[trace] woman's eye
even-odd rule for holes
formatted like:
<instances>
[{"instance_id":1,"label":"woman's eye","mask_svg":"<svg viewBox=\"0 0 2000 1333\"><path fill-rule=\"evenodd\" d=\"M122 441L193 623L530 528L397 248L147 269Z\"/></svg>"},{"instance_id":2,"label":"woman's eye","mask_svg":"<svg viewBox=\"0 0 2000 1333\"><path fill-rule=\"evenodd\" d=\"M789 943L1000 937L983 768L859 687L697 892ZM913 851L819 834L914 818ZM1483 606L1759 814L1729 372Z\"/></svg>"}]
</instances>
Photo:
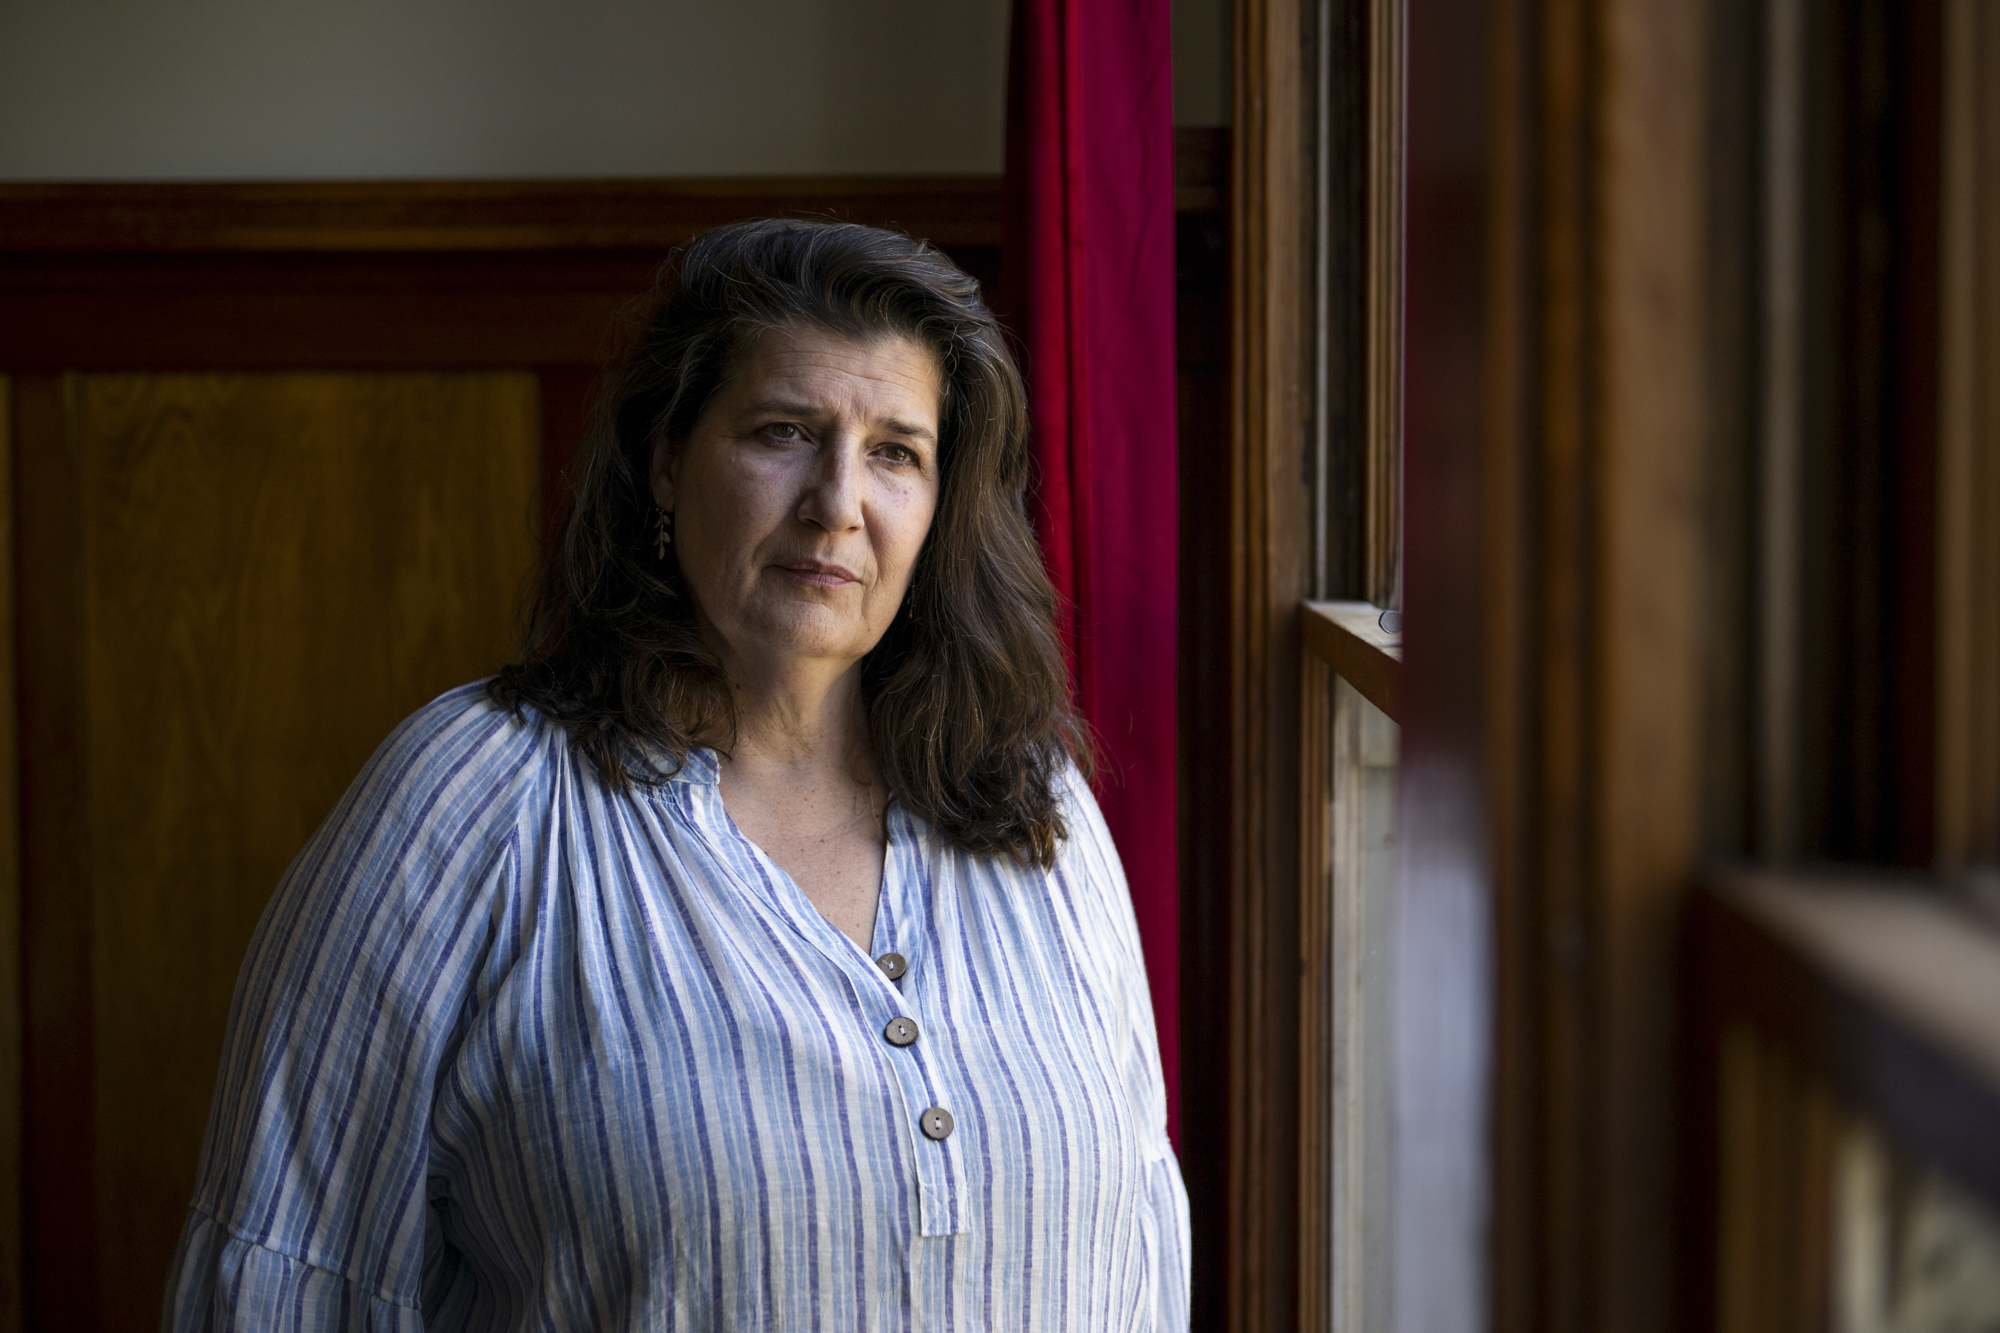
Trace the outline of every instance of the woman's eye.
<instances>
[{"instance_id":1,"label":"woman's eye","mask_svg":"<svg viewBox=\"0 0 2000 1333\"><path fill-rule=\"evenodd\" d=\"M907 446L901 445L891 445L886 447L883 453L890 461L901 464L913 464L920 461L916 452Z\"/></svg>"},{"instance_id":2,"label":"woman's eye","mask_svg":"<svg viewBox=\"0 0 2000 1333\"><path fill-rule=\"evenodd\" d=\"M782 422L769 424L765 429L766 433L777 439L784 440L793 440L801 438L800 428L794 423Z\"/></svg>"}]
</instances>

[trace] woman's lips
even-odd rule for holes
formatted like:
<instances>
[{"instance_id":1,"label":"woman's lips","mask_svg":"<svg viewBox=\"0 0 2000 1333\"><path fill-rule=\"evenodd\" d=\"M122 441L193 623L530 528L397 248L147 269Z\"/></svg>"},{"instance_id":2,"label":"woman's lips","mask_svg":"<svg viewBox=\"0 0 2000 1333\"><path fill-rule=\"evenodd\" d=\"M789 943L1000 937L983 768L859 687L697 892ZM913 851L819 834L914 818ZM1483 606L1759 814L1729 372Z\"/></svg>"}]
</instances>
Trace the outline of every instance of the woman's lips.
<instances>
[{"instance_id":1,"label":"woman's lips","mask_svg":"<svg viewBox=\"0 0 2000 1333\"><path fill-rule=\"evenodd\" d=\"M849 583L859 583L858 576L845 567L834 563L813 560L780 561L778 568L813 585L826 588L834 588Z\"/></svg>"}]
</instances>

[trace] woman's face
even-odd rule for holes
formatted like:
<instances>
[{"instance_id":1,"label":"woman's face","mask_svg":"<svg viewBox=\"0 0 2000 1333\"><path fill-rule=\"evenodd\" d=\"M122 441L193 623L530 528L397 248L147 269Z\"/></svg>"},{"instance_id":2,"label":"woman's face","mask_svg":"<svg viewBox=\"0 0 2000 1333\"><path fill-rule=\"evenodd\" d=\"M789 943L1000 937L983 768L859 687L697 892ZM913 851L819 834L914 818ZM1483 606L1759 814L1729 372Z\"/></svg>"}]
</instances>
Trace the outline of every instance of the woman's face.
<instances>
[{"instance_id":1,"label":"woman's face","mask_svg":"<svg viewBox=\"0 0 2000 1333\"><path fill-rule=\"evenodd\" d=\"M657 447L652 468L652 494L674 517L674 547L705 632L738 681L811 659L842 669L859 661L885 633L902 601L933 517L939 493L938 442L942 377L930 350L897 335L859 344L820 329L801 327L766 334L709 403L681 448Z\"/></svg>"}]
</instances>

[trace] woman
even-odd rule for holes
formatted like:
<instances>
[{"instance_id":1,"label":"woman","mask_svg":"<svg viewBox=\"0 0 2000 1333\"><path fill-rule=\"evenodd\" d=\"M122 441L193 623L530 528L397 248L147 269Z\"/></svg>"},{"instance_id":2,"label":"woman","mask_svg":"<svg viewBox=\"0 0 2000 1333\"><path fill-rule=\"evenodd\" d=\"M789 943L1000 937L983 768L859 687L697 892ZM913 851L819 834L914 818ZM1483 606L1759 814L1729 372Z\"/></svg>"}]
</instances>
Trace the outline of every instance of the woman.
<instances>
[{"instance_id":1,"label":"woman","mask_svg":"<svg viewBox=\"0 0 2000 1333\"><path fill-rule=\"evenodd\" d=\"M1023 512L1025 418L1021 382L973 282L925 244L852 224L759 222L710 231L680 253L658 312L607 395L561 548L542 573L523 659L491 682L448 693L398 728L293 866L261 924L240 978L196 1195L168 1286L165 1324L184 1329L1180 1329L1186 1326L1185 1198L1164 1131L1164 1097L1141 956L1122 871L1074 758L1084 750L1051 631L1052 600Z\"/></svg>"}]
</instances>

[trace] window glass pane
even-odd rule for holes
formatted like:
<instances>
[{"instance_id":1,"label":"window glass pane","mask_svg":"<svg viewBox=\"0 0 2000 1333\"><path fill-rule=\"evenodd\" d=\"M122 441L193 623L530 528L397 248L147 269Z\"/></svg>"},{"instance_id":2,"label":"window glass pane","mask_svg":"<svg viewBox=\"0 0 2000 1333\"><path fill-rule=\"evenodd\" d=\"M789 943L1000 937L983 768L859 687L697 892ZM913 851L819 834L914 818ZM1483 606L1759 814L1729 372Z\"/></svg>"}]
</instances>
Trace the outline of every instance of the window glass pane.
<instances>
[{"instance_id":1,"label":"window glass pane","mask_svg":"<svg viewBox=\"0 0 2000 1333\"><path fill-rule=\"evenodd\" d=\"M1338 1333L1371 1333L1389 1328L1390 1122L1392 1108L1391 971L1396 873L1396 800L1399 727L1343 679L1328 672L1330 687L1329 879L1327 1016L1323 1029L1331 1038L1327 1107L1329 1224L1326 1229L1330 1327Z\"/></svg>"},{"instance_id":2,"label":"window glass pane","mask_svg":"<svg viewBox=\"0 0 2000 1333\"><path fill-rule=\"evenodd\" d=\"M1935 1170L1899 1155L1865 1121L1849 1120L1841 1132L1834 1164L1834 1253L1832 1301L1836 1333L1979 1333L2000 1328L2000 1218L1980 1200Z\"/></svg>"}]
</instances>

